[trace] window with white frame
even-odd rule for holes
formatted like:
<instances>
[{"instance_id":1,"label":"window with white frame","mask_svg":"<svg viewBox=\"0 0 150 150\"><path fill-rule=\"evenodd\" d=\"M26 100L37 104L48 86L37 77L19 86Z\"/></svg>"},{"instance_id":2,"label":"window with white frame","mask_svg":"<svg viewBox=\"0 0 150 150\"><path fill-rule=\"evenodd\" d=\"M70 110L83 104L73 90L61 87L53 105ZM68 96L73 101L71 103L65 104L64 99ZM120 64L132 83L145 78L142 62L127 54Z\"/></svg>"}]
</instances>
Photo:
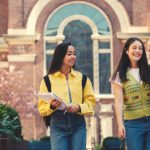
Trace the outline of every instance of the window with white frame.
<instances>
[{"instance_id":1,"label":"window with white frame","mask_svg":"<svg viewBox=\"0 0 150 150\"><path fill-rule=\"evenodd\" d=\"M98 56L99 54L99 93L103 94L107 94L111 93L111 88L109 80L111 72L111 44L110 39L99 39L99 49L98 54L99 52Z\"/></svg>"},{"instance_id":2,"label":"window with white frame","mask_svg":"<svg viewBox=\"0 0 150 150\"><path fill-rule=\"evenodd\" d=\"M65 27L64 31L65 39L64 41L67 42L71 42L74 47L75 47L76 51L77 60L76 63L76 68L83 73L88 75L93 84L93 50L92 52L93 47L92 38L91 40L92 31L89 26L89 25L84 22L79 20L76 20L71 22Z\"/></svg>"},{"instance_id":3,"label":"window with white frame","mask_svg":"<svg viewBox=\"0 0 150 150\"><path fill-rule=\"evenodd\" d=\"M76 64L78 69L84 73L88 74L88 75L91 80L93 84L95 89L94 90L99 92L99 94L111 94L111 86L109 82L109 78L111 73L111 69L112 63L111 65L112 39L112 34L110 26L106 17L102 12L95 7L86 3L81 3L77 2L75 3L71 3L62 7L61 7L54 13L50 16L46 25L44 36L45 50L45 64L46 70L48 70L52 57L54 50L56 46L60 41L58 41L57 36L59 35L58 31L61 23L66 19L72 15L80 15L85 16L92 20L95 25L96 25L97 29L97 33L93 33L92 27L86 22L84 20L78 19L70 21L64 28L63 34L65 38L61 41L68 41L72 43L72 44L75 48L77 52L77 62ZM97 43L93 42L92 35L95 35L93 34L98 34Z\"/></svg>"}]
</instances>

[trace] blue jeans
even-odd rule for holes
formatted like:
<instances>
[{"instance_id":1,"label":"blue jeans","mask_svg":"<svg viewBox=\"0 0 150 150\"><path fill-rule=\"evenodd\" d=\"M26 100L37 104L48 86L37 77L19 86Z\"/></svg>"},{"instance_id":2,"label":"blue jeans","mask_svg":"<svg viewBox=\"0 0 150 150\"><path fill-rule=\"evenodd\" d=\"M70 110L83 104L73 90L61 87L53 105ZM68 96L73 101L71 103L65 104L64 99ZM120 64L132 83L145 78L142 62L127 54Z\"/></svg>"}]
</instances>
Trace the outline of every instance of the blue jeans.
<instances>
[{"instance_id":1,"label":"blue jeans","mask_svg":"<svg viewBox=\"0 0 150 150\"><path fill-rule=\"evenodd\" d=\"M145 117L137 119L131 120L126 120L124 121L126 132L126 138L127 150L150 150L150 115L149 117Z\"/></svg>"},{"instance_id":2,"label":"blue jeans","mask_svg":"<svg viewBox=\"0 0 150 150\"><path fill-rule=\"evenodd\" d=\"M51 116L50 129L51 145L51 149L54 150L86 150L86 126L84 118L85 117L75 113L67 113L64 115L62 111L57 111Z\"/></svg>"}]
</instances>

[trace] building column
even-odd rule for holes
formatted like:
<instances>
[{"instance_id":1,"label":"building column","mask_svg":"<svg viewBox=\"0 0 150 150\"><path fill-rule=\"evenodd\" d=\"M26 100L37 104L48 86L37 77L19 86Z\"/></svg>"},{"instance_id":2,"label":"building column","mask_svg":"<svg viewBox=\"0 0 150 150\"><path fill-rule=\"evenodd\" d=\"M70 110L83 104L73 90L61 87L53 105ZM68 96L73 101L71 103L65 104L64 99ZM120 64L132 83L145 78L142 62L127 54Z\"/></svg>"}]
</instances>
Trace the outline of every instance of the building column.
<instances>
[{"instance_id":1,"label":"building column","mask_svg":"<svg viewBox=\"0 0 150 150\"><path fill-rule=\"evenodd\" d=\"M4 35L4 38L8 46L7 63L8 61L9 66L9 70L11 74L15 76L14 81L19 86L14 89L13 87L12 91L17 94L18 101L15 109L18 111L21 121L22 127L23 125L22 131L22 135L24 135L24 139L37 139L36 121L35 108L37 101L34 95L34 91L36 88L36 66L35 62L36 56L36 52L35 45L39 37L38 35L27 36L25 35L20 36L12 35L14 36L8 35ZM14 99L12 99L12 103L14 103ZM18 75L16 77L15 74L16 74Z\"/></svg>"},{"instance_id":2,"label":"building column","mask_svg":"<svg viewBox=\"0 0 150 150\"><path fill-rule=\"evenodd\" d=\"M95 94L99 94L99 83L98 85L99 81L99 74L98 76L99 68L99 62L98 49L99 51L98 44L98 38L99 38L98 34L93 34L91 37L91 38L93 41L93 67L94 65L93 72L94 86L94 90Z\"/></svg>"}]
</instances>

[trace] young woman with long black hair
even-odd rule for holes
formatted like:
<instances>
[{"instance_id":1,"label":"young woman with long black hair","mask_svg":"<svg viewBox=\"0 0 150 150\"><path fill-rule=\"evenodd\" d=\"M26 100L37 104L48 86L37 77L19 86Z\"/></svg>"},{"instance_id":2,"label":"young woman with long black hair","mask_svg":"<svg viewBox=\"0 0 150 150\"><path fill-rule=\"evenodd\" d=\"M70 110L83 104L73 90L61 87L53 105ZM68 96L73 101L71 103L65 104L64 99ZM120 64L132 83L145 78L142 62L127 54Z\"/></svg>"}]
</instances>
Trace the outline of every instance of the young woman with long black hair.
<instances>
[{"instance_id":1,"label":"young woman with long black hair","mask_svg":"<svg viewBox=\"0 0 150 150\"><path fill-rule=\"evenodd\" d=\"M62 111L57 109L62 101L53 100L50 104L44 102L44 100L40 99L38 105L39 112L42 116L46 116L51 115L50 126L51 148L53 150L86 150L86 126L84 118L84 115L93 114L94 110L95 100L94 94L91 82L88 77L83 90L82 84L82 80L83 74L75 69L76 56L76 52L74 47L69 43L62 43L58 45L55 49L50 68L48 74L49 79L50 77L51 87L51 91L53 92L68 105L67 112ZM47 92L47 88L45 84L44 80L42 80L40 88L40 92Z\"/></svg>"},{"instance_id":2,"label":"young woman with long black hair","mask_svg":"<svg viewBox=\"0 0 150 150\"><path fill-rule=\"evenodd\" d=\"M133 37L128 39L125 44L122 53L118 66L113 75L111 79L113 86L115 97L115 108L117 120L118 128L118 134L121 139L125 139L126 140L127 148L129 150L150 150L150 79L149 66L147 60L145 48L143 43L140 39L136 38Z\"/></svg>"}]
</instances>

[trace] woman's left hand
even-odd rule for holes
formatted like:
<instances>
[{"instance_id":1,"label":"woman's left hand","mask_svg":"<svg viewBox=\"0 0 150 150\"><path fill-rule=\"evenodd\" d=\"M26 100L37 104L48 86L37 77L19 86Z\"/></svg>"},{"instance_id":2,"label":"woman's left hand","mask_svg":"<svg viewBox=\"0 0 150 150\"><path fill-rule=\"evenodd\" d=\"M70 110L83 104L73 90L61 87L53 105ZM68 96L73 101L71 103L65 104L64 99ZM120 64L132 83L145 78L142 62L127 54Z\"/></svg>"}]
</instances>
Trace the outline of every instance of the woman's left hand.
<instances>
[{"instance_id":1,"label":"woman's left hand","mask_svg":"<svg viewBox=\"0 0 150 150\"><path fill-rule=\"evenodd\" d=\"M68 112L73 112L71 113L78 112L79 112L80 108L81 107L77 104L70 104L67 109Z\"/></svg>"}]
</instances>

